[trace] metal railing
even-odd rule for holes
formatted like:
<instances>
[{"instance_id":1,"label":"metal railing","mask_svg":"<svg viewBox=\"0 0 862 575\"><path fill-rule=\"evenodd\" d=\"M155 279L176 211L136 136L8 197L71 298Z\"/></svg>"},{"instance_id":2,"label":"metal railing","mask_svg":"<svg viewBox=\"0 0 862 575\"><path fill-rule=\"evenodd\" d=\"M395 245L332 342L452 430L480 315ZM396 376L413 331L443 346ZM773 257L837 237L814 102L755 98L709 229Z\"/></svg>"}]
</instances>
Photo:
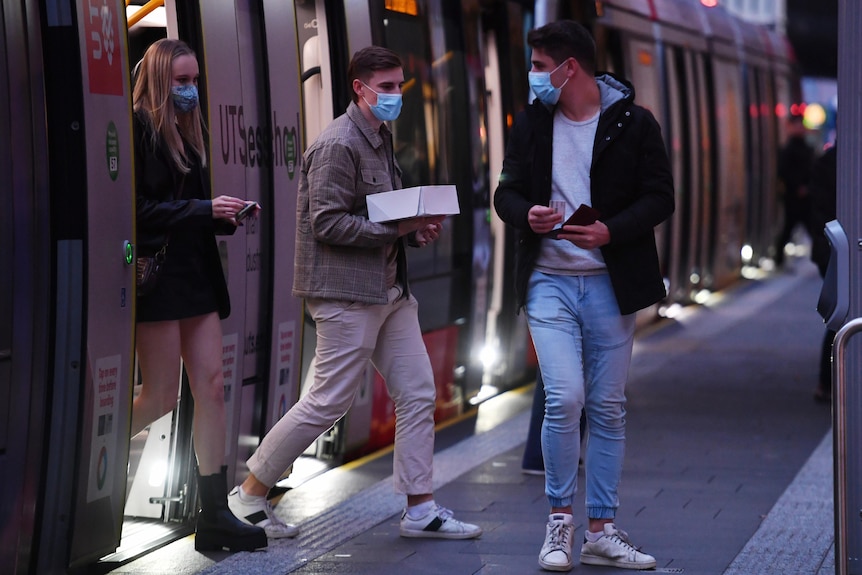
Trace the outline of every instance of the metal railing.
<instances>
[{"instance_id":1,"label":"metal railing","mask_svg":"<svg viewBox=\"0 0 862 575\"><path fill-rule=\"evenodd\" d=\"M833 393L833 430L835 509L835 557L836 575L849 575L848 547L847 542L849 513L846 505L848 484L847 477L847 426L845 356L847 342L854 335L862 330L862 318L856 318L843 326L836 334L833 344L833 358L832 369L834 386Z\"/></svg>"}]
</instances>

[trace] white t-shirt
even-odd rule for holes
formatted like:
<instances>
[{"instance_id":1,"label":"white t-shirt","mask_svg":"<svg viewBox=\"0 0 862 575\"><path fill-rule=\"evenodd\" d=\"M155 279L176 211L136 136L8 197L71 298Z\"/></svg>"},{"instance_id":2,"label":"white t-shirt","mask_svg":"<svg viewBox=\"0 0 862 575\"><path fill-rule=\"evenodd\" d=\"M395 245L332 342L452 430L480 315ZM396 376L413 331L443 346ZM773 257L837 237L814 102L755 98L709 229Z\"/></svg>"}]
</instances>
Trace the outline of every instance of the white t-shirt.
<instances>
[{"instance_id":1,"label":"white t-shirt","mask_svg":"<svg viewBox=\"0 0 862 575\"><path fill-rule=\"evenodd\" d=\"M553 137L552 180L551 200L565 200L566 210L563 221L572 215L581 203L591 205L590 180L593 146L600 113L585 121L577 122L568 119L558 107L554 114ZM577 247L571 241L546 238L542 241L536 269L545 273L564 275L577 275L605 273L606 267L599 249L587 250Z\"/></svg>"}]
</instances>

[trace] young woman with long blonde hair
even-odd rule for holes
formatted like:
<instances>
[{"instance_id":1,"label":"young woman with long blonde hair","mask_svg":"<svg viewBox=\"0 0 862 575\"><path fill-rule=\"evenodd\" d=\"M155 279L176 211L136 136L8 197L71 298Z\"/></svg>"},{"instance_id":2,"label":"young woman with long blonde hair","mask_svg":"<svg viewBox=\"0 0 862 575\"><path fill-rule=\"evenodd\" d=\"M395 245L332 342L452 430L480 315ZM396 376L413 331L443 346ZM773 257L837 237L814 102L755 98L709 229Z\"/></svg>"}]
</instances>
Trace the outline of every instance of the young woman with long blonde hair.
<instances>
[{"instance_id":1,"label":"young woman with long blonde hair","mask_svg":"<svg viewBox=\"0 0 862 575\"><path fill-rule=\"evenodd\" d=\"M142 378L141 392L134 401L131 432L133 436L176 406L182 358L194 400L193 437L198 466L198 481L201 509L197 522L195 548L201 550L228 548L233 551L256 549L268 545L264 530L241 523L227 508L225 466L226 427L222 365L222 333L220 320L230 313L229 296L214 234L232 234L238 226L234 216L249 202L230 196L211 197L197 88L199 68L195 54L182 40L162 39L150 46L138 67L133 95L136 175L137 229L138 255L152 255L162 250L165 263L153 288L137 297L136 322L136 346Z\"/></svg>"}]
</instances>

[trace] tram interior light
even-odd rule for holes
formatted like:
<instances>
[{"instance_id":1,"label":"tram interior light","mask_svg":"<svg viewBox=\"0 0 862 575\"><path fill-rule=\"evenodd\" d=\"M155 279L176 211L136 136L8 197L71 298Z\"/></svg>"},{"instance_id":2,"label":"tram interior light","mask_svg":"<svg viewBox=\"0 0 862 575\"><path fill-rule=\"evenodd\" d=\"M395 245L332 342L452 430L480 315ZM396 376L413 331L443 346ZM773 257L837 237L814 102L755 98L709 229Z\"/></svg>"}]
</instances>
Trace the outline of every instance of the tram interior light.
<instances>
[{"instance_id":1,"label":"tram interior light","mask_svg":"<svg viewBox=\"0 0 862 575\"><path fill-rule=\"evenodd\" d=\"M388 10L414 16L418 16L418 2L415 0L385 0L385 8Z\"/></svg>"},{"instance_id":2,"label":"tram interior light","mask_svg":"<svg viewBox=\"0 0 862 575\"><path fill-rule=\"evenodd\" d=\"M155 462L150 468L148 479L148 484L152 487L160 487L164 485L167 473L167 464L164 462Z\"/></svg>"}]
</instances>

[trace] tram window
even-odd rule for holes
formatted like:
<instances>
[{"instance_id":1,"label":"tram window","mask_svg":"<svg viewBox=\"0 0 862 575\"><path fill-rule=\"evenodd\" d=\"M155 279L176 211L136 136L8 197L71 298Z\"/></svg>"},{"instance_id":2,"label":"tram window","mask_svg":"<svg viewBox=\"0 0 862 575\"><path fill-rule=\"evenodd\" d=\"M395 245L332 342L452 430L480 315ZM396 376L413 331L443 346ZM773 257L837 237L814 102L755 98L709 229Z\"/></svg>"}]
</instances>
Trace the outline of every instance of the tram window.
<instances>
[{"instance_id":1,"label":"tram window","mask_svg":"<svg viewBox=\"0 0 862 575\"><path fill-rule=\"evenodd\" d=\"M386 11L385 44L400 55L404 64L405 82L403 89L403 107L398 120L392 124L395 154L402 171L402 182L405 187L435 183L452 183L438 181L434 174L438 166L438 159L434 143L440 140L434 122L438 112L433 96L432 77L428 42L424 18L412 16L406 13ZM441 246L433 245L430 249L414 250L410 256L410 271L413 278L427 277L441 270L436 269L439 262L435 256Z\"/></svg>"},{"instance_id":2,"label":"tram window","mask_svg":"<svg viewBox=\"0 0 862 575\"><path fill-rule=\"evenodd\" d=\"M129 49L128 56L130 64L130 72L134 69L135 64L141 60L146 50L150 45L163 38L167 38L167 25L164 8L157 8L128 29L128 45ZM127 19L131 17L146 5L146 0L134 0L127 3L126 11Z\"/></svg>"},{"instance_id":3,"label":"tram window","mask_svg":"<svg viewBox=\"0 0 862 575\"><path fill-rule=\"evenodd\" d=\"M458 187L462 214L448 219L439 240L427 248L413 251L410 256L411 287L423 303L420 307L420 320L425 330L445 325L464 314L469 298L463 286L470 276L473 245L473 163L477 155L475 148L482 145L473 134L472 116L475 103L471 104L471 92L467 83L467 64L461 37L461 10L420 4L416 15L385 9L381 15L383 44L398 53L404 63L405 81L402 113L393 125L394 145L397 159L403 171L402 182L405 187L426 184L452 184Z\"/></svg>"},{"instance_id":4,"label":"tram window","mask_svg":"<svg viewBox=\"0 0 862 575\"><path fill-rule=\"evenodd\" d=\"M622 37L619 31L603 27L598 27L595 31L595 36L597 48L597 65L598 69L604 71L625 76L624 54L622 46Z\"/></svg>"},{"instance_id":5,"label":"tram window","mask_svg":"<svg viewBox=\"0 0 862 575\"><path fill-rule=\"evenodd\" d=\"M386 27L386 45L400 55L404 63L405 83L403 87L403 106L397 122L392 123L395 153L403 172L402 179L405 187L427 184L431 183L431 173L436 163L436 158L429 143L428 120L434 113L432 101L426 102L426 91L430 90L429 85L430 78L427 63L425 30L421 19L393 15Z\"/></svg>"}]
</instances>

